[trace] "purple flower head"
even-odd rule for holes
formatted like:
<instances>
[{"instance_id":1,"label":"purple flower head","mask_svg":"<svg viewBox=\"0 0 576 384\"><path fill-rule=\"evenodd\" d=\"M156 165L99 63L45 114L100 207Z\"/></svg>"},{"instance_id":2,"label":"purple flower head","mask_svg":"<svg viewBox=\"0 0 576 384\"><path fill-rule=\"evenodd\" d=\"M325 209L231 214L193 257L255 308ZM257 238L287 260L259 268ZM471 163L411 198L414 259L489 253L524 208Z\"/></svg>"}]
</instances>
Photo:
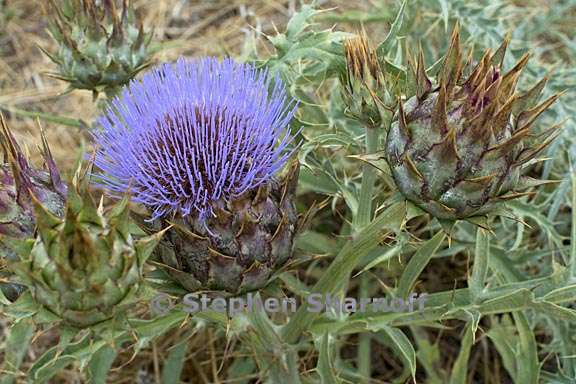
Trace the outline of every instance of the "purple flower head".
<instances>
[{"instance_id":1,"label":"purple flower head","mask_svg":"<svg viewBox=\"0 0 576 384\"><path fill-rule=\"evenodd\" d=\"M293 139L288 127L296 108L296 102L286 94L282 81L251 65L237 63L230 59L203 58L196 60L179 59L176 63L163 65L145 74L141 81L134 81L112 102L105 115L99 119L100 130L95 133L97 148L95 163L103 172L101 183L114 194L120 194L129 189L133 200L152 209L152 219L178 214L185 215L196 213L202 218L211 213L211 202L234 199L266 182L282 168L293 152L287 149Z\"/></svg>"}]
</instances>

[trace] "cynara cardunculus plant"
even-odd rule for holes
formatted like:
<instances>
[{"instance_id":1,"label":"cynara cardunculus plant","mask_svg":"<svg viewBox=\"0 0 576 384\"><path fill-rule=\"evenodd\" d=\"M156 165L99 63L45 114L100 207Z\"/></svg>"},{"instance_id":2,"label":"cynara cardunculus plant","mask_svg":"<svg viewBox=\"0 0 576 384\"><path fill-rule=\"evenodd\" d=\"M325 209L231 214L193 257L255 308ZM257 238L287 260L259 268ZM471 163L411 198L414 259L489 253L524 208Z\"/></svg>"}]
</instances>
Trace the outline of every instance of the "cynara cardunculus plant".
<instances>
[{"instance_id":1,"label":"cynara cardunculus plant","mask_svg":"<svg viewBox=\"0 0 576 384\"><path fill-rule=\"evenodd\" d=\"M98 146L96 164L104 172L102 183L111 193L122 194L129 189L133 200L147 206L152 216L146 221L155 229L173 224L158 251L170 274L189 290L205 289L224 290L233 293L260 288L265 285L275 270L284 265L291 255L297 220L297 213L292 199L296 185L298 165L294 165L281 180L274 176L284 167L292 152L289 148L293 139L288 127L295 111L294 101L286 95L282 82L251 65L236 63L229 59L206 58L197 60L180 60L174 64L166 64L144 75L142 81L134 82L112 103L105 116L100 119L101 130L94 135Z\"/></svg>"},{"instance_id":2,"label":"cynara cardunculus plant","mask_svg":"<svg viewBox=\"0 0 576 384\"><path fill-rule=\"evenodd\" d=\"M476 65L463 62L459 40L459 31L456 27L436 85L428 79L421 54L416 67L411 69L416 94L400 105L386 140L386 157L398 188L404 196L437 218L450 220L463 219L487 214L501 202L524 196L524 189L539 182L521 176L522 167L542 152L558 133L556 125L536 135L532 128L538 117L557 100L558 95L554 95L538 104L538 100L546 82L544 78L522 95L515 91L520 73L529 60L527 54L507 73L503 68L503 60L508 41L504 42L496 52L487 51Z\"/></svg>"}]
</instances>

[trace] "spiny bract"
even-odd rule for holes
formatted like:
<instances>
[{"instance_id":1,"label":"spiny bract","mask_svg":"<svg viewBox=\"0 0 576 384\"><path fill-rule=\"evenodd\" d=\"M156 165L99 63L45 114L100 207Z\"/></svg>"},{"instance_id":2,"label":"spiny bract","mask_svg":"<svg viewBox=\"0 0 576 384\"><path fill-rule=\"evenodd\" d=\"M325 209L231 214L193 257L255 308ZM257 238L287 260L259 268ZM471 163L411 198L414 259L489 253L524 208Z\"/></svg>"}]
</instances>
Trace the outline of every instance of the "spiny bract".
<instances>
[{"instance_id":1,"label":"spiny bract","mask_svg":"<svg viewBox=\"0 0 576 384\"><path fill-rule=\"evenodd\" d=\"M341 78L343 99L346 105L346 111L351 117L360 121L368 127L379 127L382 123L382 108L384 108L384 102L386 89L384 73L380 66L376 51L370 47L369 43L366 36L362 35L347 39L344 43L344 52L346 60L346 71Z\"/></svg>"},{"instance_id":2,"label":"spiny bract","mask_svg":"<svg viewBox=\"0 0 576 384\"><path fill-rule=\"evenodd\" d=\"M96 96L101 91L111 94L116 93L120 87L128 83L140 71L148 65L151 54L149 47L152 35L144 32L142 23L135 15L129 0L123 0L121 10L116 6L117 0L50 0L50 7L53 14L49 26L49 31L60 47L56 53L45 52L58 66L58 72L53 76L68 82L71 88L92 90Z\"/></svg>"},{"instance_id":3,"label":"spiny bract","mask_svg":"<svg viewBox=\"0 0 576 384\"><path fill-rule=\"evenodd\" d=\"M3 158L0 164L0 250L0 254L10 259L15 259L15 254L2 246L2 237L27 238L34 236L35 222L32 196L43 204L49 211L58 216L63 215L66 192L66 186L61 180L60 176L43 133L42 134L42 152L46 170L38 169L31 166L10 131L3 116L0 113L0 147L3 153Z\"/></svg>"},{"instance_id":4,"label":"spiny bract","mask_svg":"<svg viewBox=\"0 0 576 384\"><path fill-rule=\"evenodd\" d=\"M2 114L0 114L0 147L2 151L2 157L0 161L0 280L10 281L14 277L3 269L19 258L16 254L8 245L13 238L20 239L31 238L34 234L36 223L32 200L32 196L43 203L49 211L58 216L63 216L66 192L66 186L61 180L44 135L42 131L42 153L44 160L45 170L32 167L12 135ZM15 301L24 290L24 286L9 282L0 282L0 288L5 296L10 300Z\"/></svg>"},{"instance_id":5,"label":"spiny bract","mask_svg":"<svg viewBox=\"0 0 576 384\"><path fill-rule=\"evenodd\" d=\"M416 67L412 64L408 74L413 81L412 86L416 94L404 104L400 103L395 119L387 135L385 152L395 183L404 196L439 219L456 220L487 214L500 202L526 195L519 190L536 182L521 176L521 167L536 156L554 139L557 132L556 126L542 132L536 138L542 138L537 146L528 145L527 138L533 135L531 127L539 115L557 99L558 95L552 96L540 104L536 105L547 79L541 80L523 95L516 94L515 89L520 72L529 59L527 54L508 72L503 72L502 63L508 43L507 39L493 55L489 50L474 67L462 64L458 28L455 27L450 47L439 75L439 83L435 88L427 77L422 54L418 58Z\"/></svg>"},{"instance_id":6,"label":"spiny bract","mask_svg":"<svg viewBox=\"0 0 576 384\"><path fill-rule=\"evenodd\" d=\"M189 290L205 288L235 292L262 287L274 271L286 262L291 255L297 217L292 199L297 177L297 165L282 182L273 177L283 168L292 153L288 148L293 140L288 127L295 110L294 101L286 95L282 82L251 65L236 63L229 59L204 58L199 60L180 60L174 64L166 64L144 75L141 82L133 82L112 104L106 116L100 119L101 130L95 133L98 148L96 163L104 172L102 183L112 192L119 193L129 190L134 200L151 209L151 225L158 229L170 224L174 225L160 248L160 253L168 271Z\"/></svg>"},{"instance_id":7,"label":"spiny bract","mask_svg":"<svg viewBox=\"0 0 576 384\"><path fill-rule=\"evenodd\" d=\"M114 318L125 310L128 305L133 304L142 281L142 271L144 263L157 244L162 233L135 241L130 233L130 222L127 196L114 206L105 210L102 203L97 207L87 189L87 176L79 169L69 187L64 218L55 216L37 200L33 200L36 213L37 238L11 242L12 246L19 254L20 262L12 264L11 268L29 289L35 301L70 325L83 328Z\"/></svg>"}]
</instances>

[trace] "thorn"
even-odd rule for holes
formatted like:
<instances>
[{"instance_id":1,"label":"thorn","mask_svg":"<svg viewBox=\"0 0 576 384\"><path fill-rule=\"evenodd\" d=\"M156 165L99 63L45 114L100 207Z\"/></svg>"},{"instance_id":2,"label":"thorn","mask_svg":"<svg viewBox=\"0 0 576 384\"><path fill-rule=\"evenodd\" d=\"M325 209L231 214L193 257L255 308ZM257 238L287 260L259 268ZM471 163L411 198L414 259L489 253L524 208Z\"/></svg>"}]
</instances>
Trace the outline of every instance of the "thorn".
<instances>
[{"instance_id":1,"label":"thorn","mask_svg":"<svg viewBox=\"0 0 576 384\"><path fill-rule=\"evenodd\" d=\"M535 135L532 135L538 138L549 137L557 131L561 129L561 128L567 120L571 119L567 117L562 120L558 123L542 131Z\"/></svg>"},{"instance_id":2,"label":"thorn","mask_svg":"<svg viewBox=\"0 0 576 384\"><path fill-rule=\"evenodd\" d=\"M448 130L447 101L447 91L444 83L442 81L441 84L432 115L432 128L438 132L444 134L449 131Z\"/></svg>"},{"instance_id":3,"label":"thorn","mask_svg":"<svg viewBox=\"0 0 576 384\"><path fill-rule=\"evenodd\" d=\"M450 93L453 87L459 80L461 73L461 50L459 38L459 23L457 22L452 33L450 46L446 55L440 79L440 83L444 82L447 93Z\"/></svg>"},{"instance_id":4,"label":"thorn","mask_svg":"<svg viewBox=\"0 0 576 384\"><path fill-rule=\"evenodd\" d=\"M414 62L414 60L409 52L407 52L406 55L408 64L407 73L407 82L410 90L412 90L413 89L418 95L418 85L417 72L417 68Z\"/></svg>"},{"instance_id":5,"label":"thorn","mask_svg":"<svg viewBox=\"0 0 576 384\"><path fill-rule=\"evenodd\" d=\"M225 259L232 260L236 259L234 257L226 255L209 246L208 245L207 249L210 255L208 256L215 256L224 258Z\"/></svg>"},{"instance_id":6,"label":"thorn","mask_svg":"<svg viewBox=\"0 0 576 384\"><path fill-rule=\"evenodd\" d=\"M408 126L407 119L407 117L405 113L403 104L401 99L399 97L398 102L398 120L400 133L404 136L405 136L406 140L409 140L411 136L411 132Z\"/></svg>"},{"instance_id":7,"label":"thorn","mask_svg":"<svg viewBox=\"0 0 576 384\"><path fill-rule=\"evenodd\" d=\"M451 128L447 134L442 142L442 155L446 158L451 159L455 159L460 160L460 157L458 153L457 146L457 132L455 128Z\"/></svg>"},{"instance_id":8,"label":"thorn","mask_svg":"<svg viewBox=\"0 0 576 384\"><path fill-rule=\"evenodd\" d=\"M474 58L473 53L474 52L472 48L471 47L468 51L468 53L467 57L465 61L465 65L464 68L469 68L472 64Z\"/></svg>"},{"instance_id":9,"label":"thorn","mask_svg":"<svg viewBox=\"0 0 576 384\"><path fill-rule=\"evenodd\" d=\"M550 97L538 105L531 109L523 112L519 114L518 121L518 125L522 125L520 129L531 126L537 118L553 104L565 91L554 95Z\"/></svg>"},{"instance_id":10,"label":"thorn","mask_svg":"<svg viewBox=\"0 0 576 384\"><path fill-rule=\"evenodd\" d=\"M168 228L174 228L174 229L191 238L197 239L200 240L207 240L210 238L203 236L199 235L191 231L185 226L170 220L165 220L166 222L170 227L166 228L164 231L168 230Z\"/></svg>"},{"instance_id":11,"label":"thorn","mask_svg":"<svg viewBox=\"0 0 576 384\"><path fill-rule=\"evenodd\" d=\"M300 166L299 162L296 158L290 166L288 173L285 177L284 184L285 182L285 186L282 194L281 201L284 201L285 196L293 196L296 192L297 187L299 178Z\"/></svg>"},{"instance_id":12,"label":"thorn","mask_svg":"<svg viewBox=\"0 0 576 384\"><path fill-rule=\"evenodd\" d=\"M498 77L486 90L485 92L484 99L488 99L488 102L498 102L498 96L500 88L501 81L501 77Z\"/></svg>"},{"instance_id":13,"label":"thorn","mask_svg":"<svg viewBox=\"0 0 576 384\"><path fill-rule=\"evenodd\" d=\"M519 154L516 164L521 165L530 160L534 158L541 152L551 143L558 137L561 131L560 129L557 129L546 141L535 148L531 149L527 149Z\"/></svg>"},{"instance_id":14,"label":"thorn","mask_svg":"<svg viewBox=\"0 0 576 384\"><path fill-rule=\"evenodd\" d=\"M499 151L504 154L512 149L512 148L526 137L528 136L529 132L529 127L527 127L517 131L508 139L504 142L494 146L488 149L488 151Z\"/></svg>"},{"instance_id":15,"label":"thorn","mask_svg":"<svg viewBox=\"0 0 576 384\"><path fill-rule=\"evenodd\" d=\"M408 164L409 168L419 179L423 181L424 180L424 176L422 174L417 168L415 164L408 153L407 152L404 156Z\"/></svg>"},{"instance_id":16,"label":"thorn","mask_svg":"<svg viewBox=\"0 0 576 384\"><path fill-rule=\"evenodd\" d=\"M526 52L520 59L516 64L505 76L519 72L525 67L528 62L530 57L530 52Z\"/></svg>"},{"instance_id":17,"label":"thorn","mask_svg":"<svg viewBox=\"0 0 576 384\"><path fill-rule=\"evenodd\" d=\"M513 108L517 100L517 96L512 95L504 104L495 114L492 120L492 128L495 135L497 135L503 131L510 122L510 118L512 113Z\"/></svg>"},{"instance_id":18,"label":"thorn","mask_svg":"<svg viewBox=\"0 0 576 384\"><path fill-rule=\"evenodd\" d=\"M506 98L510 97L513 93L515 89L519 76L522 70L528 62L530 57L530 53L525 53L522 57L512 69L503 76L502 85L501 97Z\"/></svg>"},{"instance_id":19,"label":"thorn","mask_svg":"<svg viewBox=\"0 0 576 384\"><path fill-rule=\"evenodd\" d=\"M513 111L516 115L527 109L531 108L536 104L538 99L548 80L548 76L544 76L541 80L524 94L519 97L514 106Z\"/></svg>"},{"instance_id":20,"label":"thorn","mask_svg":"<svg viewBox=\"0 0 576 384\"><path fill-rule=\"evenodd\" d=\"M511 34L509 31L505 36L503 42L490 59L490 63L494 66L499 67L497 68L502 68L505 55L508 46L511 39Z\"/></svg>"},{"instance_id":21,"label":"thorn","mask_svg":"<svg viewBox=\"0 0 576 384\"><path fill-rule=\"evenodd\" d=\"M444 209L448 212L453 213L457 210L446 205L439 201L436 202Z\"/></svg>"},{"instance_id":22,"label":"thorn","mask_svg":"<svg viewBox=\"0 0 576 384\"><path fill-rule=\"evenodd\" d=\"M495 134L492 129L490 122L494 114L494 111L496 107L496 103L490 103L487 107L482 110L475 116L469 120L467 124L468 128L471 132L475 140L480 140L484 143L488 143L490 136Z\"/></svg>"},{"instance_id":23,"label":"thorn","mask_svg":"<svg viewBox=\"0 0 576 384\"><path fill-rule=\"evenodd\" d=\"M532 191L530 192L516 192L505 195L499 196L495 198L498 200L502 200L506 201L515 199L526 196L532 196L536 194L537 193Z\"/></svg>"},{"instance_id":24,"label":"thorn","mask_svg":"<svg viewBox=\"0 0 576 384\"><path fill-rule=\"evenodd\" d=\"M310 224L312 220L316 214L318 212L325 207L330 203L330 198L327 198L319 203L315 201L310 205L305 213L299 217L295 232L298 233L302 233L308 229Z\"/></svg>"},{"instance_id":25,"label":"thorn","mask_svg":"<svg viewBox=\"0 0 576 384\"><path fill-rule=\"evenodd\" d=\"M494 173L487 175L473 178L465 179L466 181L474 183L484 184L484 185L489 183L489 182L493 180L493 178L497 176L497 173Z\"/></svg>"},{"instance_id":26,"label":"thorn","mask_svg":"<svg viewBox=\"0 0 576 384\"><path fill-rule=\"evenodd\" d=\"M138 35L136 40L134 44L135 49L138 50L144 43L145 34L142 20L138 19Z\"/></svg>"},{"instance_id":27,"label":"thorn","mask_svg":"<svg viewBox=\"0 0 576 384\"><path fill-rule=\"evenodd\" d=\"M121 23L124 24L127 22L128 14L129 3L128 0L123 0L122 6Z\"/></svg>"},{"instance_id":28,"label":"thorn","mask_svg":"<svg viewBox=\"0 0 576 384\"><path fill-rule=\"evenodd\" d=\"M276 238L279 234L284 226L288 225L288 219L287 215L283 214L282 215L281 220L272 236L268 241L270 243L276 239Z\"/></svg>"},{"instance_id":29,"label":"thorn","mask_svg":"<svg viewBox=\"0 0 576 384\"><path fill-rule=\"evenodd\" d=\"M244 231L246 223L246 220L242 220L239 230L234 234L234 238L237 239L241 236Z\"/></svg>"},{"instance_id":30,"label":"thorn","mask_svg":"<svg viewBox=\"0 0 576 384\"><path fill-rule=\"evenodd\" d=\"M51 153L44 129L41 123L39 118L37 116L36 121L41 133L42 149L42 154L50 175L52 185L61 197L65 198L67 189L65 185L62 181L57 167L55 163L54 159Z\"/></svg>"},{"instance_id":31,"label":"thorn","mask_svg":"<svg viewBox=\"0 0 576 384\"><path fill-rule=\"evenodd\" d=\"M487 60L490 54L490 50L488 48L483 56L472 71L468 78L464 83L465 87L471 89L475 89L479 83L485 77Z\"/></svg>"},{"instance_id":32,"label":"thorn","mask_svg":"<svg viewBox=\"0 0 576 384\"><path fill-rule=\"evenodd\" d=\"M99 201L97 210L99 214L103 214L104 210L104 195L101 195Z\"/></svg>"},{"instance_id":33,"label":"thorn","mask_svg":"<svg viewBox=\"0 0 576 384\"><path fill-rule=\"evenodd\" d=\"M419 51L417 64L416 69L416 91L418 100L420 100L431 90L432 84L428 77L427 77L424 59L423 49L420 42L419 47Z\"/></svg>"},{"instance_id":34,"label":"thorn","mask_svg":"<svg viewBox=\"0 0 576 384\"><path fill-rule=\"evenodd\" d=\"M476 113L478 110L482 110L482 106L486 91L487 83L488 80L487 77L483 77L479 85L473 89L473 92L469 100L473 101L472 102L471 107Z\"/></svg>"},{"instance_id":35,"label":"thorn","mask_svg":"<svg viewBox=\"0 0 576 384\"><path fill-rule=\"evenodd\" d=\"M16 188L18 202L22 204L22 198L28 194L29 190L32 186L29 181L28 177L29 169L29 165L21 149L15 140L8 126L3 113L0 112L0 145L5 153L5 155L12 171L12 174Z\"/></svg>"}]
</instances>

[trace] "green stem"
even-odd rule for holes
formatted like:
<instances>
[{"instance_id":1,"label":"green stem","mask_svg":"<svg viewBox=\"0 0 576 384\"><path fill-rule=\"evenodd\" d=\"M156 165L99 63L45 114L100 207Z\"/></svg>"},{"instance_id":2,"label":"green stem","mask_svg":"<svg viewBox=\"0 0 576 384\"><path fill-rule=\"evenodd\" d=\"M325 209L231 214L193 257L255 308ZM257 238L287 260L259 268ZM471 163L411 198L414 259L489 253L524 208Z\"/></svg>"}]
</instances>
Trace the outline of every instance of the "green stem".
<instances>
[{"instance_id":1,"label":"green stem","mask_svg":"<svg viewBox=\"0 0 576 384\"><path fill-rule=\"evenodd\" d=\"M404 220L406 213L406 206L404 202L399 202L392 205L383 212L364 228L345 245L313 288L311 293L332 294L343 280L348 278L349 275L357 265L358 261L378 245L383 236L388 233L391 228L397 229ZM285 342L291 344L296 343L304 331L307 330L311 323L318 314L308 309L306 305L302 305L282 330L282 337Z\"/></svg>"},{"instance_id":2,"label":"green stem","mask_svg":"<svg viewBox=\"0 0 576 384\"><path fill-rule=\"evenodd\" d=\"M357 215L353 218L353 226L356 231L371 222L373 211L372 204L374 184L376 177L376 170L371 164L364 164L363 169L362 178ZM366 127L366 154L370 154L374 153L378 150L379 138L379 129L375 127Z\"/></svg>"},{"instance_id":3,"label":"green stem","mask_svg":"<svg viewBox=\"0 0 576 384\"><path fill-rule=\"evenodd\" d=\"M479 228L477 230L475 250L472 272L471 281L469 282L470 290L475 300L478 300L481 296L485 286L485 282L488 274L489 258L490 248L489 235L486 230Z\"/></svg>"},{"instance_id":4,"label":"green stem","mask_svg":"<svg viewBox=\"0 0 576 384\"><path fill-rule=\"evenodd\" d=\"M366 332L359 335L358 356L358 370L360 375L362 376L361 383L366 384L370 382L371 374L371 337L372 337L371 333ZM363 274L361 277L359 298L368 297L369 295L369 289L370 283L369 278L369 274Z\"/></svg>"},{"instance_id":5,"label":"green stem","mask_svg":"<svg viewBox=\"0 0 576 384\"><path fill-rule=\"evenodd\" d=\"M357 214L353 220L353 227L355 232L369 224L372 219L373 211L373 207L372 203L374 186L376 177L376 169L370 164L363 165L362 181L359 199L359 204ZM371 355L370 351L371 337L370 333L364 333L359 336L358 357L357 355L359 372L362 377L362 383L368 383L371 376ZM375 127L366 126L366 135L365 142L367 155L377 151L379 142L379 130ZM360 284L360 299L369 295L369 274L362 274Z\"/></svg>"},{"instance_id":6,"label":"green stem","mask_svg":"<svg viewBox=\"0 0 576 384\"><path fill-rule=\"evenodd\" d=\"M251 344L261 365L267 368L267 375L272 383L283 382L293 384L300 384L298 365L298 358L296 349L292 346L283 344L281 339L275 330L273 323L264 310L248 311L248 320L255 332L246 339L247 343ZM259 294L256 299L260 299Z\"/></svg>"}]
</instances>

